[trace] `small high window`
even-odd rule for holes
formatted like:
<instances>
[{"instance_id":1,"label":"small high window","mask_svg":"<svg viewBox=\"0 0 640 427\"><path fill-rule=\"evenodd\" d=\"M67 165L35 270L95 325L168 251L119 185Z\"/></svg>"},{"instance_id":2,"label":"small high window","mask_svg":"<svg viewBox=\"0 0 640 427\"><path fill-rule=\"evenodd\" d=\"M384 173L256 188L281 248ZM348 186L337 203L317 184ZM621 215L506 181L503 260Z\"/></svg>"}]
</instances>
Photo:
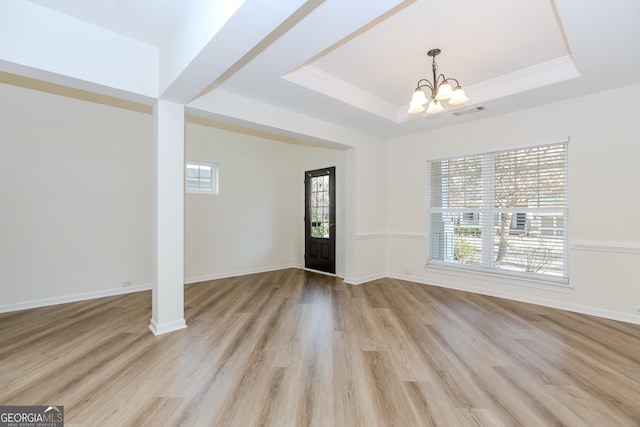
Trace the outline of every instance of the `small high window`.
<instances>
[{"instance_id":1,"label":"small high window","mask_svg":"<svg viewBox=\"0 0 640 427\"><path fill-rule=\"evenodd\" d=\"M186 164L186 191L189 193L201 193L218 194L218 165L214 163L194 162L188 161Z\"/></svg>"}]
</instances>

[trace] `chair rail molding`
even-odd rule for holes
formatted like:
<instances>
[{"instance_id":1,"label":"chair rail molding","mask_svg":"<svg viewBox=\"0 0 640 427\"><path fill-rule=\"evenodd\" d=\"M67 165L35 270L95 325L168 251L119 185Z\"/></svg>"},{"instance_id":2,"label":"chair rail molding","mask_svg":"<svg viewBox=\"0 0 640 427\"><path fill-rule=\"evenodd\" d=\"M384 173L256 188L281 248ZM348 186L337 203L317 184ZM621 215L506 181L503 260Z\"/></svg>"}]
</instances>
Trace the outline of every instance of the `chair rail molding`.
<instances>
[{"instance_id":1,"label":"chair rail molding","mask_svg":"<svg viewBox=\"0 0 640 427\"><path fill-rule=\"evenodd\" d=\"M372 231L370 232L361 232L357 233L356 238L357 240L376 239L382 239L386 238L401 239L427 240L424 232L404 231Z\"/></svg>"},{"instance_id":2,"label":"chair rail molding","mask_svg":"<svg viewBox=\"0 0 640 427\"><path fill-rule=\"evenodd\" d=\"M589 240L580 240L574 242L570 245L570 249L574 250L589 251L608 252L619 253L640 254L640 242L609 241Z\"/></svg>"}]
</instances>

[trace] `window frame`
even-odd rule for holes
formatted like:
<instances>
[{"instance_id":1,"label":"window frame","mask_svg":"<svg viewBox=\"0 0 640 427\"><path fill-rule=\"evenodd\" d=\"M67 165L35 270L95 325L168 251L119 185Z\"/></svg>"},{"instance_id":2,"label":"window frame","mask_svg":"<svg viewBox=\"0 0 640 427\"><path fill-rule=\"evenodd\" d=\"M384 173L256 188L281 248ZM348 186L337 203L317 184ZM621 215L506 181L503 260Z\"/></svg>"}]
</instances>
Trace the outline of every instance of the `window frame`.
<instances>
[{"instance_id":1,"label":"window frame","mask_svg":"<svg viewBox=\"0 0 640 427\"><path fill-rule=\"evenodd\" d=\"M427 252L425 268L432 269L438 272L473 279L485 278L492 281L569 293L572 288L569 283L569 203L568 199L569 187L568 165L569 161L569 136L552 140L520 145L513 147L474 152L458 153L448 156L427 159L427 191L426 228ZM474 156L480 156L482 160L482 168L489 166L493 169L491 176L495 178L496 174L494 162L496 154L507 152L559 144L564 144L564 193L566 198L564 206L554 210L561 211L565 217L563 235L563 257L562 276L525 272L496 268L493 264L488 268L485 263L474 265L432 259L433 244L432 239L432 214L448 209L431 206L433 202L432 173L432 162L457 159ZM497 215L501 209L494 206L495 201L494 184L491 184L491 193L485 194L483 188L483 204L480 209L471 208L463 210L476 212L482 215ZM493 251L482 251L484 256L491 258L496 255ZM493 241L493 236L489 236L482 242L483 247ZM514 213L527 212L527 208L513 208ZM486 199L490 199L490 207L486 206Z\"/></svg>"},{"instance_id":2,"label":"window frame","mask_svg":"<svg viewBox=\"0 0 640 427\"><path fill-rule=\"evenodd\" d=\"M213 162L195 161L187 160L185 163L184 179L185 181L185 192L191 194L204 194L215 195L219 194L219 168L218 163ZM201 167L211 167L211 188L197 188L189 187L187 173L190 165ZM200 168L199 170L198 178L200 181Z\"/></svg>"}]
</instances>

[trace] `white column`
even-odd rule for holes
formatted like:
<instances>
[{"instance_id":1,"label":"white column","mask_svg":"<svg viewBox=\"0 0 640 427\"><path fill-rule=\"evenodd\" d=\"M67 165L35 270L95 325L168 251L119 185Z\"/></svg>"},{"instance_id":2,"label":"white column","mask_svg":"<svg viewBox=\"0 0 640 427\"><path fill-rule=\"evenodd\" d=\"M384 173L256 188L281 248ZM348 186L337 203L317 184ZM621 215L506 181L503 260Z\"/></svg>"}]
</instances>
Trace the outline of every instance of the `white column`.
<instances>
[{"instance_id":1,"label":"white column","mask_svg":"<svg viewBox=\"0 0 640 427\"><path fill-rule=\"evenodd\" d=\"M356 214L357 210L356 177L356 154L357 148L350 148L345 151L344 181L345 189L345 201L344 242L345 250L344 281L347 283L355 283L358 281L359 273L357 245L357 233Z\"/></svg>"},{"instance_id":2,"label":"white column","mask_svg":"<svg viewBox=\"0 0 640 427\"><path fill-rule=\"evenodd\" d=\"M184 194L184 105L158 99L153 110L154 127L154 180L153 263L152 317L149 327L155 336L187 327L184 317L184 229L183 216Z\"/></svg>"}]
</instances>

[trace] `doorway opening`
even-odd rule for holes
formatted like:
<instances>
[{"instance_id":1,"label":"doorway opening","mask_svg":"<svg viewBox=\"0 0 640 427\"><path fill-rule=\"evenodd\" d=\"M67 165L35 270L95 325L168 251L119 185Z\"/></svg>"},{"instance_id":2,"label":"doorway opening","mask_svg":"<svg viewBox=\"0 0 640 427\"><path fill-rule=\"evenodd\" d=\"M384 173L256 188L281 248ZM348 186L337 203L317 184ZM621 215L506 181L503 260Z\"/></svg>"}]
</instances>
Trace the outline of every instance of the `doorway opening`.
<instances>
[{"instance_id":1,"label":"doorway opening","mask_svg":"<svg viewBox=\"0 0 640 427\"><path fill-rule=\"evenodd\" d=\"M305 268L316 270L328 273L335 274L336 221L335 194L335 167L330 167L305 172Z\"/></svg>"}]
</instances>

